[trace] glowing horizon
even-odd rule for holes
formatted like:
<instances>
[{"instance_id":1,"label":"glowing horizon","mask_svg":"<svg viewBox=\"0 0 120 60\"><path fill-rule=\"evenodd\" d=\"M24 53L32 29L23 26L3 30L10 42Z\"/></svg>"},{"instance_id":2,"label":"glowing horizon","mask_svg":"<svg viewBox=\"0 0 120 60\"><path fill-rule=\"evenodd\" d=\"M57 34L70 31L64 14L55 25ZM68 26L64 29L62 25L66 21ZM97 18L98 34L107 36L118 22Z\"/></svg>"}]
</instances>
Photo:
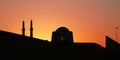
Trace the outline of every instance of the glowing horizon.
<instances>
[{"instance_id":1,"label":"glowing horizon","mask_svg":"<svg viewBox=\"0 0 120 60\"><path fill-rule=\"evenodd\" d=\"M1 7L0 14L0 30L3 30L20 34L23 32L21 32L22 26L22 22L24 19L25 23L26 35L29 36L30 22L31 18L33 20L33 24L34 32L33 37L46 40L51 40L52 32L56 30L58 28L62 26L64 26L68 28L69 30L73 32L74 42L92 42L97 43L103 46L105 46L105 36L107 35L114 39L116 38L115 28L116 26L120 27L120 6L120 1L118 0L113 0L115 1L109 0L18 0L0 0L0 9ZM120 34L119 34L118 35L118 40L120 40L119 36ZM118 32L119 33L119 30Z\"/></svg>"}]
</instances>

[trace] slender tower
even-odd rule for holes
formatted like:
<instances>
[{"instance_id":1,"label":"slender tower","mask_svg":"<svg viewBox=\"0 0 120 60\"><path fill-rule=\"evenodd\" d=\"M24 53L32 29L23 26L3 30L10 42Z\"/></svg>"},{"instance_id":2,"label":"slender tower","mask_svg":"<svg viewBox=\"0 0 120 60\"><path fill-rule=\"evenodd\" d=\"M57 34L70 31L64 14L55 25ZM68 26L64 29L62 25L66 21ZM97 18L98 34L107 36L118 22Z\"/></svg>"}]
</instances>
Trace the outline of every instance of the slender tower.
<instances>
[{"instance_id":1,"label":"slender tower","mask_svg":"<svg viewBox=\"0 0 120 60\"><path fill-rule=\"evenodd\" d=\"M22 25L22 35L25 36L25 24L23 20Z\"/></svg>"},{"instance_id":2,"label":"slender tower","mask_svg":"<svg viewBox=\"0 0 120 60\"><path fill-rule=\"evenodd\" d=\"M33 38L33 30L32 19L30 22L30 37Z\"/></svg>"}]
</instances>

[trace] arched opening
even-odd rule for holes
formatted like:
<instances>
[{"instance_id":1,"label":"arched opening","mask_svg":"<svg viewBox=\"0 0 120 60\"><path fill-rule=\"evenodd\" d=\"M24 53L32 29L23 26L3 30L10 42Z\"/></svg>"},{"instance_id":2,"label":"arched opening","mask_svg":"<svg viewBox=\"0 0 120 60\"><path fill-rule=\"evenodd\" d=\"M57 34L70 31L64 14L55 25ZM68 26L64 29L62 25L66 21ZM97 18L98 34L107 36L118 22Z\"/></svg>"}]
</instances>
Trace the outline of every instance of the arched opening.
<instances>
[{"instance_id":1,"label":"arched opening","mask_svg":"<svg viewBox=\"0 0 120 60\"><path fill-rule=\"evenodd\" d=\"M62 35L61 38L62 42L64 39L64 37Z\"/></svg>"}]
</instances>

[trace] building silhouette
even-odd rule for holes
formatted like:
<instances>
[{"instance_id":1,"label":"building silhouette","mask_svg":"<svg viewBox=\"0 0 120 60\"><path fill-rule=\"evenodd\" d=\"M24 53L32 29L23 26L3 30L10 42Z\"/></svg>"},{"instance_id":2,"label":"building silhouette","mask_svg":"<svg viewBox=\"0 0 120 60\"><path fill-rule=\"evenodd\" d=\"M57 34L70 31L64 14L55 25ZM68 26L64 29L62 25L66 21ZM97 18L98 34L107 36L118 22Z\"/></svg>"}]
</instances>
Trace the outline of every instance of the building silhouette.
<instances>
[{"instance_id":1,"label":"building silhouette","mask_svg":"<svg viewBox=\"0 0 120 60\"><path fill-rule=\"evenodd\" d=\"M70 31L65 27L61 27L56 30L57 31L52 32L52 38L51 42L54 43L73 43L73 35L71 31Z\"/></svg>"},{"instance_id":2,"label":"building silhouette","mask_svg":"<svg viewBox=\"0 0 120 60\"><path fill-rule=\"evenodd\" d=\"M120 45L117 41L116 43L116 40L114 40L108 36L106 36L106 57L108 57L107 60L112 60L110 59L119 60L120 58Z\"/></svg>"},{"instance_id":3,"label":"building silhouette","mask_svg":"<svg viewBox=\"0 0 120 60\"><path fill-rule=\"evenodd\" d=\"M73 35L72 31L69 30L65 27L60 27L55 31L52 32L52 40L50 41L45 40L36 38L33 37L33 32L32 19L30 22L31 26L30 24L30 36L25 36L25 27L24 27L25 25L23 20L22 25L22 35L13 33L0 30L0 43L2 47L1 46L1 50L0 52L2 56L9 57L18 57L19 59L23 59L27 57L27 59L35 58L42 59L47 59L47 57L51 57L48 59L56 60L56 58L59 59L63 60L66 59L70 59L87 60L111 60L112 58L116 59L120 59L119 57L120 55L120 44L116 42L114 42L116 41L107 36L105 37L106 39L106 47L103 47L96 43L74 43L73 40Z\"/></svg>"}]
</instances>

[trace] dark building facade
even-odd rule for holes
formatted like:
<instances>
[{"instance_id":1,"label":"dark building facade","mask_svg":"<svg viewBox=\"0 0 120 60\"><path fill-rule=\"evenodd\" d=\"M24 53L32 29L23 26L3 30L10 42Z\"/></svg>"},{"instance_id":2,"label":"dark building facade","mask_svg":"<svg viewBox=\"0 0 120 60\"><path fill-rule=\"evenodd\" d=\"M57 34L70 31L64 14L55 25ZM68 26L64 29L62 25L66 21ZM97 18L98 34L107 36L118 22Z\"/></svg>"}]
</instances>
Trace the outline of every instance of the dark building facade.
<instances>
[{"instance_id":1,"label":"dark building facade","mask_svg":"<svg viewBox=\"0 0 120 60\"><path fill-rule=\"evenodd\" d=\"M57 31L52 32L52 38L51 42L54 43L73 43L73 35L72 31L70 31L65 27L61 27L56 30Z\"/></svg>"}]
</instances>

